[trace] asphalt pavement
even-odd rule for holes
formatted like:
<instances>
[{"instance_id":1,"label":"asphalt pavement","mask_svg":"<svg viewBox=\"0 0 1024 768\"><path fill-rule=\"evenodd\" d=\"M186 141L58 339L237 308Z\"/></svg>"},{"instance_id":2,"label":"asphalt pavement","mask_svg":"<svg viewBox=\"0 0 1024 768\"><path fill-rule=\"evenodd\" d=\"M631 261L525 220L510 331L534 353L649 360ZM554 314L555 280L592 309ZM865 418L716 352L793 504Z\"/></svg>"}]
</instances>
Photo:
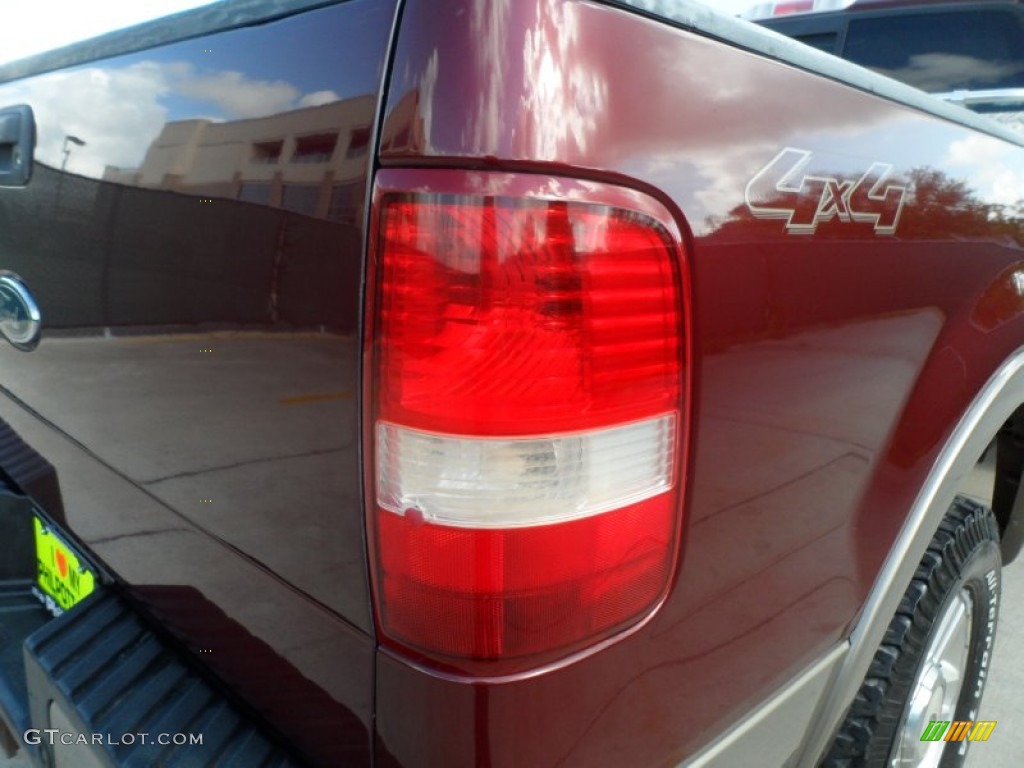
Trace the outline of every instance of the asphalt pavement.
<instances>
[{"instance_id":1,"label":"asphalt pavement","mask_svg":"<svg viewBox=\"0 0 1024 768\"><path fill-rule=\"evenodd\" d=\"M988 741L971 744L967 755L966 768L1016 768L1024 763L1020 734L1024 729L1024 620L1024 558L1003 568L1002 592L996 639L989 677L977 719L998 722ZM962 491L968 495L988 505L991 501L994 451L989 451L991 455L985 465L979 466Z\"/></svg>"},{"instance_id":2,"label":"asphalt pavement","mask_svg":"<svg viewBox=\"0 0 1024 768\"><path fill-rule=\"evenodd\" d=\"M1024 763L1024 745L1021 740L1021 734L1024 730L1024 641L1024 562L1016 562L1004 568L1002 602L990 678L986 687L978 719L998 721L988 742L972 744L968 752L966 768L1017 768Z\"/></svg>"}]
</instances>

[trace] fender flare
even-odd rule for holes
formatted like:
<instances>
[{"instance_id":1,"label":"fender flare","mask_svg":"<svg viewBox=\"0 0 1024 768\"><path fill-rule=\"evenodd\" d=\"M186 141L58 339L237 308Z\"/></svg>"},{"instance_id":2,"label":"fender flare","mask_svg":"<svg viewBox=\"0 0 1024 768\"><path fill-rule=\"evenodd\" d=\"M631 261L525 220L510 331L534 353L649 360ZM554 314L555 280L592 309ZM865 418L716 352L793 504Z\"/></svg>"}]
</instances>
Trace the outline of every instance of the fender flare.
<instances>
[{"instance_id":1,"label":"fender flare","mask_svg":"<svg viewBox=\"0 0 1024 768\"><path fill-rule=\"evenodd\" d=\"M839 665L811 720L795 764L802 766L816 766L827 751L868 670L877 649L921 558L960 486L986 448L1004 424L1024 402L1024 347L1019 347L1000 365L968 407L954 429L923 484L850 633L848 651Z\"/></svg>"}]
</instances>

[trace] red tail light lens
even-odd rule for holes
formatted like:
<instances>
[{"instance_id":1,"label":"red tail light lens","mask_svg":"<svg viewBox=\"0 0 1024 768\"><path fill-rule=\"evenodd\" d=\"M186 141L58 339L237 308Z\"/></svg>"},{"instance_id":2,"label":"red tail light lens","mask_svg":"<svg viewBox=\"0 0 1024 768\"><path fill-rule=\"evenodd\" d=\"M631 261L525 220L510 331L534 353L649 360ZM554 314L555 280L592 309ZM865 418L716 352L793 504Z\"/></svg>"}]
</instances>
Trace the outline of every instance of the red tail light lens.
<instances>
[{"instance_id":1,"label":"red tail light lens","mask_svg":"<svg viewBox=\"0 0 1024 768\"><path fill-rule=\"evenodd\" d=\"M657 203L638 194L597 185L578 185L587 202L565 193L573 182L552 183L538 194L535 179L502 175L390 171L381 174L376 202L375 310L368 438L374 465L370 481L376 604L381 631L388 641L445 663L529 660L571 653L638 620L652 608L666 587L674 557L679 521L684 352L682 264L670 218ZM473 192L483 182L502 188L500 194ZM397 192L412 180L427 192Z\"/></svg>"}]
</instances>

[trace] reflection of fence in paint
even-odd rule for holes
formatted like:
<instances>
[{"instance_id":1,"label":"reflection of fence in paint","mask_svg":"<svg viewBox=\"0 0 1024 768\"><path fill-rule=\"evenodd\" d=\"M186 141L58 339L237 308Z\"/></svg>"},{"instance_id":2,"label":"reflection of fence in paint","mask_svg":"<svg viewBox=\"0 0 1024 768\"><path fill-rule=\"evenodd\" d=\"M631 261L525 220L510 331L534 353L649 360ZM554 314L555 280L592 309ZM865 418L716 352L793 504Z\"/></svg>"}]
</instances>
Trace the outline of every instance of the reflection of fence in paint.
<instances>
[{"instance_id":1,"label":"reflection of fence in paint","mask_svg":"<svg viewBox=\"0 0 1024 768\"><path fill-rule=\"evenodd\" d=\"M972 741L988 741L998 721L931 721L921 736L921 741L952 741L961 742L965 740Z\"/></svg>"},{"instance_id":2,"label":"reflection of fence in paint","mask_svg":"<svg viewBox=\"0 0 1024 768\"><path fill-rule=\"evenodd\" d=\"M128 325L271 324L353 330L357 321L361 236L358 227L223 198L203 203L198 198L167 191L134 188L66 174L38 164L28 188L0 190L0 267L20 274L27 281L43 310L46 328L72 328Z\"/></svg>"}]
</instances>

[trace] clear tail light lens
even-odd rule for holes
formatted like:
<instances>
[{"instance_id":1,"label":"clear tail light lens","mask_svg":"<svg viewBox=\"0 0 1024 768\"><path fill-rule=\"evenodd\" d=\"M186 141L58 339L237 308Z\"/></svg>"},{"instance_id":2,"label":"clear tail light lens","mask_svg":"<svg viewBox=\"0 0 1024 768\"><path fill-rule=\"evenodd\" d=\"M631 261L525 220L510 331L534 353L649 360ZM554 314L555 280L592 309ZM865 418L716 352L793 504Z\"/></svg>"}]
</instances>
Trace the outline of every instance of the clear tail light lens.
<instances>
[{"instance_id":1,"label":"clear tail light lens","mask_svg":"<svg viewBox=\"0 0 1024 768\"><path fill-rule=\"evenodd\" d=\"M560 181L538 191L535 177L441 171L383 171L375 199L375 263L371 282L372 341L367 394L370 513L377 617L385 641L461 669L461 662L530 662L575 652L643 618L664 594L674 561L680 523L685 368L684 281L678 234L663 207L643 195L600 185ZM501 192L480 192L482 180ZM575 184L586 196L566 194Z\"/></svg>"}]
</instances>

